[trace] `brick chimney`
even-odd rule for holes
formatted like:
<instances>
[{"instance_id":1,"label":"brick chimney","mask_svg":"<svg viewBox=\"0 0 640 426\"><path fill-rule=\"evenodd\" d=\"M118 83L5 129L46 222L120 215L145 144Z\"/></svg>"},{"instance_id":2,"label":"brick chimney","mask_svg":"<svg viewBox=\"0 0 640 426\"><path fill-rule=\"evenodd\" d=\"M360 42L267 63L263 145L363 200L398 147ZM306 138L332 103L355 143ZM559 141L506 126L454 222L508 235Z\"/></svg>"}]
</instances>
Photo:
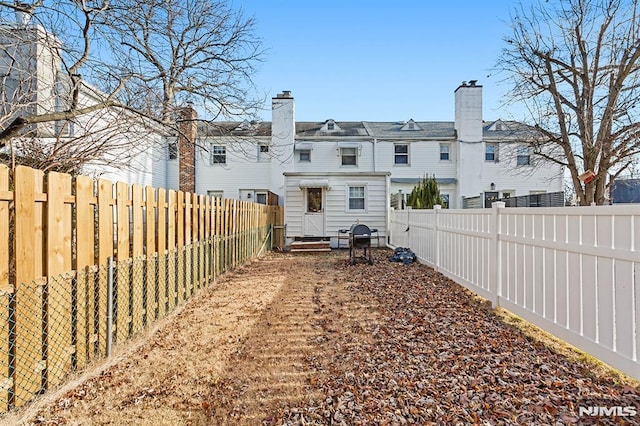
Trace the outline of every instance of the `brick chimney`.
<instances>
[{"instance_id":1,"label":"brick chimney","mask_svg":"<svg viewBox=\"0 0 640 426\"><path fill-rule=\"evenodd\" d=\"M196 189L195 146L197 134L197 112L190 104L186 107L181 109L179 113L178 125L179 131L178 137L179 167L179 191L195 193Z\"/></svg>"}]
</instances>

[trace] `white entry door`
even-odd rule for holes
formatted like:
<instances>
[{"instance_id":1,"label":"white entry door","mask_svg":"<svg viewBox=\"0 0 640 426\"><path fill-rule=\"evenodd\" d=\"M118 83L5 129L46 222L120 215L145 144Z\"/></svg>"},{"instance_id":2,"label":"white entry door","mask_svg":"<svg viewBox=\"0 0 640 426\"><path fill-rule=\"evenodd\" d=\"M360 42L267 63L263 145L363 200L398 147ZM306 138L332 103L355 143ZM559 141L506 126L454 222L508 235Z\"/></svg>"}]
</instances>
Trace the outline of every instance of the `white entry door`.
<instances>
[{"instance_id":1,"label":"white entry door","mask_svg":"<svg viewBox=\"0 0 640 426\"><path fill-rule=\"evenodd\" d=\"M320 237L324 237L324 225L325 221L324 216L324 192L323 188L305 188L305 207L306 207L304 215L304 236Z\"/></svg>"}]
</instances>

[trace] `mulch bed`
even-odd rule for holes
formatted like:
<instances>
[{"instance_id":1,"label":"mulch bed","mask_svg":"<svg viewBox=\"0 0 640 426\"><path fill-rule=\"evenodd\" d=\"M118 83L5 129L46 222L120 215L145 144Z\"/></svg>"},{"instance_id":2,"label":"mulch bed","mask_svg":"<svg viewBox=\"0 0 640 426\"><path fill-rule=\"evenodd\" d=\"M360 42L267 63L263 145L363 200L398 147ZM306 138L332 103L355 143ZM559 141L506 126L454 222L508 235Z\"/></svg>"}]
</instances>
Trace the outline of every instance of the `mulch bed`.
<instances>
[{"instance_id":1,"label":"mulch bed","mask_svg":"<svg viewBox=\"0 0 640 426\"><path fill-rule=\"evenodd\" d=\"M264 424L404 425L414 424L640 424L640 387L637 382L621 380L614 374L594 374L592 366L571 360L503 321L487 303L426 266L417 264L405 265L386 261L389 252L381 251L373 266L362 264L351 266L346 260L336 259L337 266L349 280L348 289L355 299L375 301L379 306L381 321L365 323L336 316L330 302L318 302L317 311L329 314L317 326L324 330L323 338L315 340L323 355L308 358L309 368L317 372L317 378L310 381L309 390L324 395L305 406L286 407L277 420L270 418ZM639 415L623 417L579 417L578 406L634 407Z\"/></svg>"}]
</instances>

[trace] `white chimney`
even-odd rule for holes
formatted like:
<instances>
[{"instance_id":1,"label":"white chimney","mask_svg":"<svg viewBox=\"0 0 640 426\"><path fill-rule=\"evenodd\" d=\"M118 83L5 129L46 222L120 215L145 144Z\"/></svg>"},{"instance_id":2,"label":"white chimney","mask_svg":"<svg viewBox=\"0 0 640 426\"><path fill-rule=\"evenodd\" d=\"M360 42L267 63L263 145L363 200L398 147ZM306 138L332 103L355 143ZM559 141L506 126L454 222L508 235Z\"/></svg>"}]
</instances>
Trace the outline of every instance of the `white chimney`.
<instances>
[{"instance_id":1,"label":"white chimney","mask_svg":"<svg viewBox=\"0 0 640 426\"><path fill-rule=\"evenodd\" d=\"M484 160L483 130L482 121L482 86L477 85L477 80L472 80L468 83L464 81L455 91L455 129L457 133L458 156L457 177L458 200L466 196L476 196L484 190L480 187Z\"/></svg>"},{"instance_id":2,"label":"white chimney","mask_svg":"<svg viewBox=\"0 0 640 426\"><path fill-rule=\"evenodd\" d=\"M458 136L458 140L466 142L478 142L482 140L482 86L476 84L478 80L471 80L468 84L464 81L455 91L455 127Z\"/></svg>"},{"instance_id":3,"label":"white chimney","mask_svg":"<svg viewBox=\"0 0 640 426\"><path fill-rule=\"evenodd\" d=\"M15 13L16 23L21 26L25 27L29 26L32 16L31 5L27 3L15 2L15 6L20 9L15 9Z\"/></svg>"},{"instance_id":4,"label":"white chimney","mask_svg":"<svg viewBox=\"0 0 640 426\"><path fill-rule=\"evenodd\" d=\"M277 194L282 199L285 190L283 173L292 170L295 135L295 103L290 91L286 90L272 98L272 121L271 138L272 148L270 151L277 155L271 163L271 191Z\"/></svg>"}]
</instances>

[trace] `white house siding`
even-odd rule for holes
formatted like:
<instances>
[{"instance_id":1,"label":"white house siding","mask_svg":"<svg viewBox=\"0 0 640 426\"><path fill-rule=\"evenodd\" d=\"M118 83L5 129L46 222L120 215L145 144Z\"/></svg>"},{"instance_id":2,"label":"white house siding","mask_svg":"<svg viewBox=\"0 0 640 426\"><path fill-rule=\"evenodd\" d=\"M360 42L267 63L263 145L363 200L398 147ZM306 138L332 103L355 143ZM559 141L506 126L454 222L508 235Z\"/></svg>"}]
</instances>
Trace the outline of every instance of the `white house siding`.
<instances>
[{"instance_id":1,"label":"white house siding","mask_svg":"<svg viewBox=\"0 0 640 426\"><path fill-rule=\"evenodd\" d=\"M425 173L429 175L435 175L440 178L456 178L456 151L454 141L407 141L397 140L395 141L378 141L377 166L380 171L388 170L392 172L393 177L404 178L422 178ZM409 165L395 164L394 160L395 156L394 148L395 144L409 144ZM440 143L445 143L449 145L450 149L449 154L449 160L440 160Z\"/></svg>"},{"instance_id":2,"label":"white house siding","mask_svg":"<svg viewBox=\"0 0 640 426\"><path fill-rule=\"evenodd\" d=\"M373 166L373 146L371 139L359 139L339 138L338 136L337 140L300 140L296 143L312 144L311 157L311 161L299 161L299 150L294 151L294 157L293 170L296 172L324 172L328 171L345 172L365 172L374 171ZM360 145L356 166L343 166L340 151L341 144L356 145Z\"/></svg>"},{"instance_id":3,"label":"white house siding","mask_svg":"<svg viewBox=\"0 0 640 426\"><path fill-rule=\"evenodd\" d=\"M410 179L420 179L426 175L430 176L434 175L439 179L456 179L456 173L457 151L455 142L448 140L418 140L412 141L395 140L391 141L377 141L377 170L383 171L388 170L393 178ZM409 144L409 165L395 164L395 157L394 144ZM409 194L417 183L399 183L392 180L390 187L391 193L398 193L401 189L404 194ZM451 202L455 201L458 187L454 184L439 184L440 191L449 195ZM449 144L449 160L440 160L440 144Z\"/></svg>"},{"instance_id":4,"label":"white house siding","mask_svg":"<svg viewBox=\"0 0 640 426\"><path fill-rule=\"evenodd\" d=\"M261 158L258 162L258 147L260 142L268 143L268 139L264 140L257 139L253 140L221 139L214 139L209 138L199 140L200 149L197 150L196 159L196 192L205 194L209 191L222 191L225 198L231 198L240 199L240 193L241 189L265 190L269 189L271 176L271 163L279 160L272 158ZM211 143L226 146L226 164L211 164L210 155Z\"/></svg>"},{"instance_id":5,"label":"white house siding","mask_svg":"<svg viewBox=\"0 0 640 426\"><path fill-rule=\"evenodd\" d=\"M136 184L146 186L164 187L165 185L163 177L164 173L163 164L160 162L155 162L152 149L148 149L140 152L131 157L127 166L116 168L101 164L93 165L89 164L83 167L83 174L109 180L115 182L124 182L130 184Z\"/></svg>"},{"instance_id":6,"label":"white house siding","mask_svg":"<svg viewBox=\"0 0 640 426\"><path fill-rule=\"evenodd\" d=\"M359 172L348 173L336 172L326 172L321 174L309 173L285 173L286 188L285 217L287 239L289 243L298 237L304 237L303 220L305 211L304 198L304 190L300 188L300 180L329 180L329 186L325 193L324 205L325 219L324 225L325 237L331 237L332 246L337 247L339 231L341 229L348 229L353 223L362 223L372 228L378 229L380 244L384 244L386 236L388 208L387 201L388 197L389 173ZM348 186L366 186L365 211L348 211Z\"/></svg>"},{"instance_id":7,"label":"white house siding","mask_svg":"<svg viewBox=\"0 0 640 426\"><path fill-rule=\"evenodd\" d=\"M170 163L168 160L168 150L165 138L160 138L154 143L152 165L153 170L152 179L152 186L160 188L169 188L168 183L168 167Z\"/></svg>"},{"instance_id":8,"label":"white house siding","mask_svg":"<svg viewBox=\"0 0 640 426\"><path fill-rule=\"evenodd\" d=\"M551 163L543 163L531 155L531 165L518 166L516 161L515 148L520 145L514 143L500 143L497 162L484 161L484 150L481 162L481 173L476 183L479 192L491 191L491 184L495 184L495 191L499 191L502 198L502 191L508 191L514 196L529 195L532 191L551 192L563 191L563 171L561 166ZM480 194L460 194L467 197Z\"/></svg>"},{"instance_id":9,"label":"white house siding","mask_svg":"<svg viewBox=\"0 0 640 426\"><path fill-rule=\"evenodd\" d=\"M179 163L178 159L167 160L166 170L167 176L166 182L167 180L167 189L179 190ZM196 182L203 177L197 176Z\"/></svg>"}]
</instances>

